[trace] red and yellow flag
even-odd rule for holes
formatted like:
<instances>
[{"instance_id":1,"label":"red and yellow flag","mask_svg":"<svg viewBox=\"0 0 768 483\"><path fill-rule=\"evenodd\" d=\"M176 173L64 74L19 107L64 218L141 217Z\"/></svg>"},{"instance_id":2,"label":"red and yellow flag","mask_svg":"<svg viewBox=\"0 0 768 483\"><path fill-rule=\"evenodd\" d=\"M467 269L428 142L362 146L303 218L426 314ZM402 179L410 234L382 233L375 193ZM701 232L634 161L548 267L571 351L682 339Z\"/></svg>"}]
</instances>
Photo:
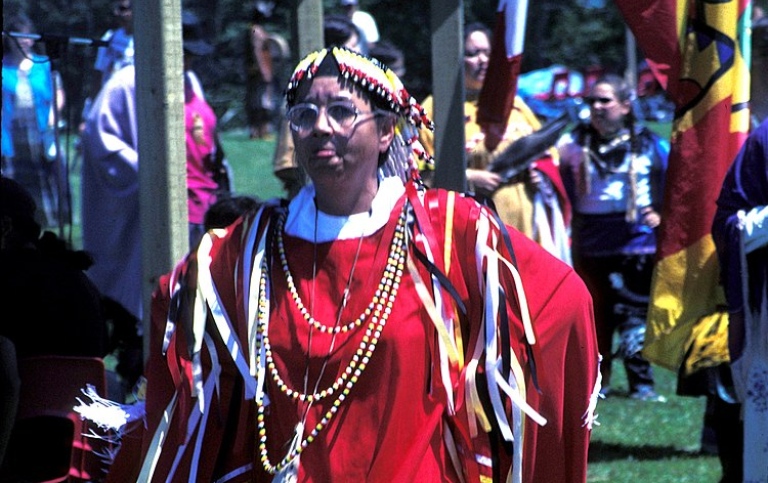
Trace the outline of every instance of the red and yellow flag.
<instances>
[{"instance_id":1,"label":"red and yellow flag","mask_svg":"<svg viewBox=\"0 0 768 483\"><path fill-rule=\"evenodd\" d=\"M702 334L714 331L725 321L725 298L719 283L719 269L711 232L717 199L725 174L749 131L749 69L751 0L616 0L617 4L657 78L675 104L676 110L671 137L671 146L661 227L648 316L644 355L653 362L674 371L679 369L686 353Z\"/></svg>"}]
</instances>

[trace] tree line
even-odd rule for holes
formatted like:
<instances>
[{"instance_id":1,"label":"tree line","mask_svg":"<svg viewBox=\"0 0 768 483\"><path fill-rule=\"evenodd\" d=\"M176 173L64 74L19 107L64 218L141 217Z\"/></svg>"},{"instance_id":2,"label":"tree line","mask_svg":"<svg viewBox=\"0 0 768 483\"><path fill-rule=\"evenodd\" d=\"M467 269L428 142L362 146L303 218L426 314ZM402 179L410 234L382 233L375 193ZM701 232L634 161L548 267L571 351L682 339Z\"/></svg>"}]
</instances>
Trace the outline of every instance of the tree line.
<instances>
[{"instance_id":1,"label":"tree line","mask_svg":"<svg viewBox=\"0 0 768 483\"><path fill-rule=\"evenodd\" d=\"M612 2L604 0L530 0L522 69L523 73L558 63L580 71L597 63L610 71L621 72L625 69L624 23ZM216 48L215 54L200 60L195 67L204 85L211 104L219 116L227 114L225 126L245 123L242 106L245 95L244 57L246 53L248 26L255 8L255 2L238 0L182 0L182 8L194 11L203 20L205 31ZM430 94L432 87L429 1L403 2L399 0L360 0L360 8L371 13L377 21L382 39L387 39L404 51L406 70L403 83L418 100ZM3 18L21 9L33 20L38 33L97 39L113 24L113 0L3 0ZM64 116L69 124L77 124L92 77L96 48L78 45L60 46L46 43L45 47L62 76L68 99L68 108ZM463 5L465 23L478 21L493 28L498 0L466 0ZM277 1L267 30L282 35L290 44L292 40L290 28L295 1ZM324 12L339 13L338 0L323 0ZM285 64L289 70L300 55L291 51L292 57Z\"/></svg>"}]
</instances>

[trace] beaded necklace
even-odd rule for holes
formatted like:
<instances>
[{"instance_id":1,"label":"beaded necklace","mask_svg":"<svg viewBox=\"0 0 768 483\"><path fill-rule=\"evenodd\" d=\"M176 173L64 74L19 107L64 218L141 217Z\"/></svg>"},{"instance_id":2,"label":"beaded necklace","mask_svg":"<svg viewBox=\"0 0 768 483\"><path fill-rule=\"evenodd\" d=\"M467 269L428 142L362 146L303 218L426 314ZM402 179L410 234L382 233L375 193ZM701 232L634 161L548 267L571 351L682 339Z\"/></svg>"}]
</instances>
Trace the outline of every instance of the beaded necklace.
<instances>
[{"instance_id":1,"label":"beaded necklace","mask_svg":"<svg viewBox=\"0 0 768 483\"><path fill-rule=\"evenodd\" d=\"M310 403L336 394L336 398L328 410L307 436L303 436L303 421L298 424L295 442L282 460L274 465L270 462L267 451L267 440L263 399L257 399L257 422L260 459L265 470L274 476L292 463L329 423L353 388L366 368L374 352L393 307L405 265L407 203L398 220L391 244L386 267L372 302L360 316L349 324L345 324L346 331L361 325L366 318L371 318L357 350L340 377L328 388L309 394L290 389L280 376L273 359L268 333L268 319L266 293L268 267L265 258L261 266L257 320L256 355L264 346L265 360L257 356L257 367L266 367L280 390L294 400ZM293 301L306 321L313 327L326 327L325 332L338 333L337 327L329 328L312 318L298 295L286 260L282 234L286 215L282 213L275 226L275 236L281 263Z\"/></svg>"},{"instance_id":2,"label":"beaded necklace","mask_svg":"<svg viewBox=\"0 0 768 483\"><path fill-rule=\"evenodd\" d=\"M391 289L391 283L386 282L392 278L392 274L385 270L379 283L373 298L364 311L353 321L346 324L330 326L322 323L314 318L306 307L297 291L292 275L288 266L282 235L279 231L276 239L280 260L291 296L299 311L302 315L305 321L321 332L338 334L339 332L344 333L361 326L368 316L370 316L376 306L382 301L386 300L388 294ZM402 233L399 240L395 234L390 250L390 259L402 245ZM283 224L278 220L277 230L282 229ZM398 230L402 229L399 222ZM401 225L404 227L404 220Z\"/></svg>"}]
</instances>

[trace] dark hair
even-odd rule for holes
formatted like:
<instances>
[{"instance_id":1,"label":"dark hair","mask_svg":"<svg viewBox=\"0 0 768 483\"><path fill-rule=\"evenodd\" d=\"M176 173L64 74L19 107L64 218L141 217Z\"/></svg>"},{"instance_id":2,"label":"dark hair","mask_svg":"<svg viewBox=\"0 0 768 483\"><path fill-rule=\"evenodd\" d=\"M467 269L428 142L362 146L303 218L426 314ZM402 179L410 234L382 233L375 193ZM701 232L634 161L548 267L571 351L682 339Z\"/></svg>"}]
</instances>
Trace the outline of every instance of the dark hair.
<instances>
[{"instance_id":1,"label":"dark hair","mask_svg":"<svg viewBox=\"0 0 768 483\"><path fill-rule=\"evenodd\" d=\"M342 46L354 35L357 35L358 39L362 39L359 29L355 25L348 17L340 15L328 15L324 17L323 27L324 33L324 43L325 47Z\"/></svg>"},{"instance_id":2,"label":"dark hair","mask_svg":"<svg viewBox=\"0 0 768 483\"><path fill-rule=\"evenodd\" d=\"M25 14L21 12L11 16L4 19L4 30L9 31L15 31L19 30L23 28L33 28L33 23L29 17Z\"/></svg>"},{"instance_id":3,"label":"dark hair","mask_svg":"<svg viewBox=\"0 0 768 483\"><path fill-rule=\"evenodd\" d=\"M623 102L628 100L631 101L635 99L635 92L626 80L621 76L614 74L606 74L601 76L593 83L593 87L599 84L607 84L612 87L618 100Z\"/></svg>"},{"instance_id":4,"label":"dark hair","mask_svg":"<svg viewBox=\"0 0 768 483\"><path fill-rule=\"evenodd\" d=\"M244 196L229 196L220 198L213 204L209 207L204 216L204 226L206 231L215 228L225 228L231 224L244 214L257 209L261 206L262 202L258 197Z\"/></svg>"},{"instance_id":5,"label":"dark hair","mask_svg":"<svg viewBox=\"0 0 768 483\"><path fill-rule=\"evenodd\" d=\"M404 55L402 51L391 42L387 40L382 40L373 47L370 52L370 56L377 59L394 71L399 63L401 69L404 69ZM399 76L401 73L395 72Z\"/></svg>"},{"instance_id":6,"label":"dark hair","mask_svg":"<svg viewBox=\"0 0 768 483\"><path fill-rule=\"evenodd\" d=\"M618 75L609 73L601 76L594 82L592 89L599 84L607 84L611 86L617 99L621 102L629 102L629 111L625 117L623 124L629 130L630 140L630 150L635 153L639 152L640 148L636 130L637 129L634 109L635 91L625 79Z\"/></svg>"},{"instance_id":7,"label":"dark hair","mask_svg":"<svg viewBox=\"0 0 768 483\"><path fill-rule=\"evenodd\" d=\"M464 31L464 37L463 39L465 44L471 34L478 31L484 33L490 41L492 35L491 31L486 25L479 22L472 22L465 26Z\"/></svg>"}]
</instances>

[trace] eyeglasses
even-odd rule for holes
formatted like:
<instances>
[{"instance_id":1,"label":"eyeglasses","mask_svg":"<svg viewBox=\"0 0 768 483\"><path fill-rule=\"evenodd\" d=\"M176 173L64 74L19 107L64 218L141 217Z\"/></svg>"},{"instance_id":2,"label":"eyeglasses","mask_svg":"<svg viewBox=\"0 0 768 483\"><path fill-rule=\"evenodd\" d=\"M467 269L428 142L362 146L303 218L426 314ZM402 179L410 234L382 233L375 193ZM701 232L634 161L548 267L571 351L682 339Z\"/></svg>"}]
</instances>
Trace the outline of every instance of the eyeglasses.
<instances>
[{"instance_id":1,"label":"eyeglasses","mask_svg":"<svg viewBox=\"0 0 768 483\"><path fill-rule=\"evenodd\" d=\"M311 103L301 103L290 108L287 112L286 116L292 130L303 136L309 134L314 128L320 114L321 107ZM359 115L364 113L359 111L351 102L343 101L335 101L328 103L325 107L325 112L326 118L330 125L335 130L341 130L346 129L352 126ZM378 114L378 111L370 111L374 114Z\"/></svg>"},{"instance_id":2,"label":"eyeglasses","mask_svg":"<svg viewBox=\"0 0 768 483\"><path fill-rule=\"evenodd\" d=\"M584 98L585 103L589 105L593 105L597 103L604 104L608 104L614 101L615 99L607 97L594 97L590 96Z\"/></svg>"}]
</instances>

